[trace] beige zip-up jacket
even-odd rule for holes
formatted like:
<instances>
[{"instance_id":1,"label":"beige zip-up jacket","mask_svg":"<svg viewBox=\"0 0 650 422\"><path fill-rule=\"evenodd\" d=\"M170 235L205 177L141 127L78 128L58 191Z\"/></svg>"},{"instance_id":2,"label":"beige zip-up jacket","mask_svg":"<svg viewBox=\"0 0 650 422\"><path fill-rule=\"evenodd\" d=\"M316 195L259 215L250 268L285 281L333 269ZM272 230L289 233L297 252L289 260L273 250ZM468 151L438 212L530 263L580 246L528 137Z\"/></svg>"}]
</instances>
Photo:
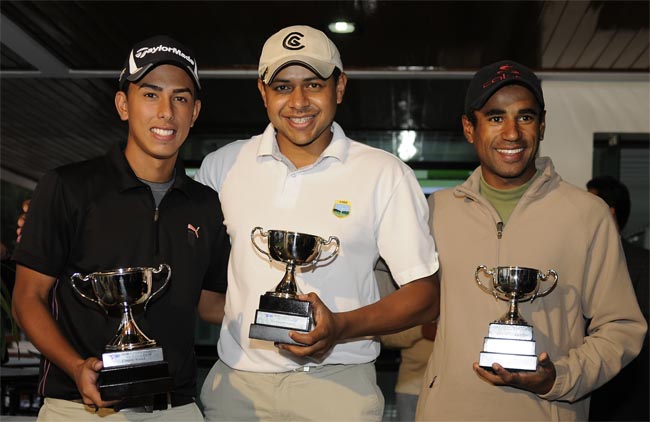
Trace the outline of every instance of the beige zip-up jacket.
<instances>
[{"instance_id":1,"label":"beige zip-up jacket","mask_svg":"<svg viewBox=\"0 0 650 422\"><path fill-rule=\"evenodd\" d=\"M461 186L434 193L429 199L432 229L440 257L441 313L437 336L422 385L417 420L461 420L465 421L508 420L562 421L587 419L590 392L610 379L639 353L647 327L636 300L625 262L617 229L605 203L598 197L564 182L556 172L550 158L537 158L536 165L542 172L531 184L513 211L506 225L501 224L498 214L488 201L479 195L480 167ZM546 296L520 304L520 313L534 328L537 355L547 351L556 367L557 377L552 389L544 396L509 387L493 386L477 376L472 367L473 362L477 362L490 323L505 314L508 304L482 291L475 282L475 270L482 264L492 268L498 266L516 266L536 268L543 272L553 268L560 275L556 288Z\"/></svg>"}]
</instances>

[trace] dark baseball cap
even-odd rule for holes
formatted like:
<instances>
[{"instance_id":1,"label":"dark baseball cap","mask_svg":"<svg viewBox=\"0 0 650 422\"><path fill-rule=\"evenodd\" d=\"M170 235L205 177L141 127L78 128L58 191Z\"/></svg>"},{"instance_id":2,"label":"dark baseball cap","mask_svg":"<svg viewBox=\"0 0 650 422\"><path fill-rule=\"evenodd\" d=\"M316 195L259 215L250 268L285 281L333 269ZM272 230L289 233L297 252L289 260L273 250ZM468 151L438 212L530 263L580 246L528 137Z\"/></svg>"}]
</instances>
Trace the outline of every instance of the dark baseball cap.
<instances>
[{"instance_id":1,"label":"dark baseball cap","mask_svg":"<svg viewBox=\"0 0 650 422\"><path fill-rule=\"evenodd\" d=\"M137 43L131 49L119 78L119 89L124 90L129 82L137 82L157 66L165 64L173 65L185 70L192 79L199 91L201 87L199 80L197 63L192 52L185 46L177 41L167 36L159 35Z\"/></svg>"},{"instance_id":2,"label":"dark baseball cap","mask_svg":"<svg viewBox=\"0 0 650 422\"><path fill-rule=\"evenodd\" d=\"M476 73L471 81L466 94L465 103L465 114L468 115L474 110L481 109L491 96L502 87L513 84L524 86L533 93L542 110L544 110L545 106L540 80L530 69L521 64L511 60L504 60L486 66L482 68Z\"/></svg>"}]
</instances>

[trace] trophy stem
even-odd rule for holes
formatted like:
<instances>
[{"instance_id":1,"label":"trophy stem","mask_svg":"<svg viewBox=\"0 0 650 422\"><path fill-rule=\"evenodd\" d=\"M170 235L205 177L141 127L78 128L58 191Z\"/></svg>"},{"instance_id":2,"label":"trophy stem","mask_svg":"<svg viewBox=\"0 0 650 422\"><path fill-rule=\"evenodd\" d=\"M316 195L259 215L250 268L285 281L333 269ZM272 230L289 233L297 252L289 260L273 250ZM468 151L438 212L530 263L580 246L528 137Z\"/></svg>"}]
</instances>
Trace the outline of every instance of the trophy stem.
<instances>
[{"instance_id":1,"label":"trophy stem","mask_svg":"<svg viewBox=\"0 0 650 422\"><path fill-rule=\"evenodd\" d=\"M285 298L289 298L293 299L297 297L298 291L294 276L295 272L295 263L291 261L287 263L286 270L284 276L280 282L273 291L267 293L272 296Z\"/></svg>"},{"instance_id":2,"label":"trophy stem","mask_svg":"<svg viewBox=\"0 0 650 422\"><path fill-rule=\"evenodd\" d=\"M526 321L520 316L518 309L518 302L516 296L513 296L510 300L508 312L497 322L510 325L528 325Z\"/></svg>"},{"instance_id":3,"label":"trophy stem","mask_svg":"<svg viewBox=\"0 0 650 422\"><path fill-rule=\"evenodd\" d=\"M157 341L148 338L140 329L137 325L133 317L130 306L127 304L123 304L123 309L122 320L117 334L106 347L106 350L128 350L146 347L155 346Z\"/></svg>"}]
</instances>

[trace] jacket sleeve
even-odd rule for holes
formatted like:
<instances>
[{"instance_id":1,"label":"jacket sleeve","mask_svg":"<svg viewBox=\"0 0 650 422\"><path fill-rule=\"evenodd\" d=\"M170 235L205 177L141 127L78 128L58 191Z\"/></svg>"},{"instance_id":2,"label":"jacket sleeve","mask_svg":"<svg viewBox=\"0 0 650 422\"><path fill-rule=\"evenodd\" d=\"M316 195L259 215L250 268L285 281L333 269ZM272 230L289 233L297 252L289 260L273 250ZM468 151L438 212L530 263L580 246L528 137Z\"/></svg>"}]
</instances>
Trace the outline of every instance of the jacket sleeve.
<instances>
[{"instance_id":1,"label":"jacket sleeve","mask_svg":"<svg viewBox=\"0 0 650 422\"><path fill-rule=\"evenodd\" d=\"M556 367L556 380L551 390L540 398L549 400L576 401L608 381L639 354L647 329L647 324L641 312L634 293L621 245L619 233L611 217L605 214L591 228L595 227L588 255L585 264L581 304L584 317L590 321L583 342L570 350L566 356L551 356ZM582 265L576 261L575 265Z\"/></svg>"}]
</instances>

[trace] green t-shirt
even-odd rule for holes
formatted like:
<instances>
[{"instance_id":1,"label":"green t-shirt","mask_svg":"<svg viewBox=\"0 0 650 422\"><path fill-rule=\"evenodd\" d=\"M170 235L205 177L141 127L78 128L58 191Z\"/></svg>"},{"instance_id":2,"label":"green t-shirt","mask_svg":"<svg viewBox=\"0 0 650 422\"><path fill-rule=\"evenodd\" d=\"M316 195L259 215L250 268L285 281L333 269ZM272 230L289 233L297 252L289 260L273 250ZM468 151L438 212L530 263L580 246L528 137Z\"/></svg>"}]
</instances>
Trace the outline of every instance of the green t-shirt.
<instances>
[{"instance_id":1,"label":"green t-shirt","mask_svg":"<svg viewBox=\"0 0 650 422\"><path fill-rule=\"evenodd\" d=\"M518 187L511 189L496 189L486 183L481 174L479 193L483 196L495 207L503 223L506 224L519 199L521 198L532 182L540 173L538 170L535 175L526 183Z\"/></svg>"}]
</instances>

